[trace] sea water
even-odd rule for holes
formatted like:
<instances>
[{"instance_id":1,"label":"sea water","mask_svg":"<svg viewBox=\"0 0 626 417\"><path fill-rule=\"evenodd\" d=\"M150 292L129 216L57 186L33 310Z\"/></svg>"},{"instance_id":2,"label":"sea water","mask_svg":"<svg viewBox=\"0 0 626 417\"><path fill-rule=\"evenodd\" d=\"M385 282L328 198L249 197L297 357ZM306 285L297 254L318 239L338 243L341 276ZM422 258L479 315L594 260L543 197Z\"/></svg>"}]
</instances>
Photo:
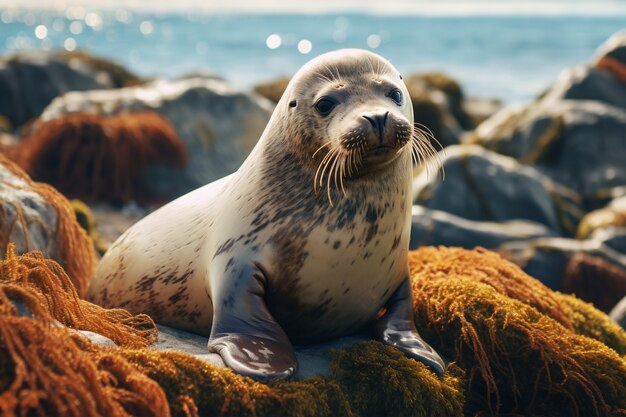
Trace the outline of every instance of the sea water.
<instances>
[{"instance_id":1,"label":"sea water","mask_svg":"<svg viewBox=\"0 0 626 417\"><path fill-rule=\"evenodd\" d=\"M339 48L366 48L383 55L405 74L417 71L444 71L460 81L468 95L499 98L506 102L528 102L547 88L564 68L591 62L596 48L609 36L626 27L626 16L617 15L591 16L532 16L528 15L464 16L375 15L354 13L289 14L193 13L168 12L154 13L122 10L68 12L8 9L0 12L0 52L23 50L64 48L68 50L83 49L114 59L139 75L147 77L177 77L188 73L208 70L243 88L284 75L290 76L303 64L316 55Z\"/></svg>"}]
</instances>

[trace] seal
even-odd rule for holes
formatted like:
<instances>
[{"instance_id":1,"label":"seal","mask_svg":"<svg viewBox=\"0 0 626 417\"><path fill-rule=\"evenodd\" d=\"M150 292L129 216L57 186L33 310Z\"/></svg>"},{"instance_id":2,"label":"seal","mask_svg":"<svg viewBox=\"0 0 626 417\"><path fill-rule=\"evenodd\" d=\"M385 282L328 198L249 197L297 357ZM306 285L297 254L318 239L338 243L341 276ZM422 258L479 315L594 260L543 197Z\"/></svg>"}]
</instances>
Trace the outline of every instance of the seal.
<instances>
[{"instance_id":1,"label":"seal","mask_svg":"<svg viewBox=\"0 0 626 417\"><path fill-rule=\"evenodd\" d=\"M99 264L89 290L89 299L101 305L150 314L157 322L209 336L208 349L219 354L234 371L260 380L287 377L295 371L297 365L292 345L319 342L356 332L369 325L375 338L432 367L441 376L446 368L443 359L419 336L412 318L411 291L407 258L411 223L411 188L413 163L434 152L424 132L413 125L412 103L399 73L387 60L366 50L348 49L323 54L300 69L289 84L258 143L237 172L198 189L158 209L131 227L112 245Z\"/></svg>"}]
</instances>

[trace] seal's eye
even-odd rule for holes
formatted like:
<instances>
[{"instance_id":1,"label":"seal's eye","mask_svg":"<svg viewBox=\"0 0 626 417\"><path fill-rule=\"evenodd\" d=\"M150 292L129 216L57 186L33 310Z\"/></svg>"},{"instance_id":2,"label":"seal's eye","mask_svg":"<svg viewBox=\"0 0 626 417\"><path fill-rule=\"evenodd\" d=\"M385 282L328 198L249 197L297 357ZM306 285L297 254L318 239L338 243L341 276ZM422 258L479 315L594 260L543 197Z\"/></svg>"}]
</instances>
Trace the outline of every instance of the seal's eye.
<instances>
[{"instance_id":1,"label":"seal's eye","mask_svg":"<svg viewBox=\"0 0 626 417\"><path fill-rule=\"evenodd\" d=\"M402 99L403 97L402 92L398 89L393 89L388 95L395 103L399 105L402 103Z\"/></svg>"},{"instance_id":2,"label":"seal's eye","mask_svg":"<svg viewBox=\"0 0 626 417\"><path fill-rule=\"evenodd\" d=\"M315 107L316 111L317 110L320 115L324 116L328 115L337 104L338 104L337 101L332 98L328 97L322 97L316 102Z\"/></svg>"}]
</instances>

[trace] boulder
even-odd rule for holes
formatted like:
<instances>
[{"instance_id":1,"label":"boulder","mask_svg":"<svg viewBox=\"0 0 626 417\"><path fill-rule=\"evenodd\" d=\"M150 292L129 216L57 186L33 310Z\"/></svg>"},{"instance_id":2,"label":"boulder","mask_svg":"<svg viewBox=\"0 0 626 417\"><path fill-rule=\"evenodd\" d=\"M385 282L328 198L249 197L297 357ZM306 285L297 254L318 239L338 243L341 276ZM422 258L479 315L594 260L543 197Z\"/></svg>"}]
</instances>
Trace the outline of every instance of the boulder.
<instances>
[{"instance_id":1,"label":"boulder","mask_svg":"<svg viewBox=\"0 0 626 417\"><path fill-rule=\"evenodd\" d=\"M111 88L115 86L113 81L110 77L104 76L80 59L71 59L63 58L54 53L48 53L40 51L14 53L0 57L0 116L6 119L14 129L33 118L39 116L48 104L56 97L60 96L69 91L78 91L96 89Z\"/></svg>"},{"instance_id":2,"label":"boulder","mask_svg":"<svg viewBox=\"0 0 626 417\"><path fill-rule=\"evenodd\" d=\"M525 164L532 164L554 180L576 190L592 205L594 201L610 193L612 189L623 186L626 182L626 117L626 111L597 101L577 100L562 100L543 105L540 101L525 109L507 110L486 121L476 129L472 140L489 149L514 158Z\"/></svg>"},{"instance_id":3,"label":"boulder","mask_svg":"<svg viewBox=\"0 0 626 417\"><path fill-rule=\"evenodd\" d=\"M557 236L555 232L543 224L522 220L513 220L501 222L485 222L468 220L443 211L427 209L421 206L414 205L412 211L412 221L410 245L411 250L424 246L451 246L471 249L478 246L490 249L496 248L506 242L536 239L542 237Z\"/></svg>"},{"instance_id":4,"label":"boulder","mask_svg":"<svg viewBox=\"0 0 626 417\"><path fill-rule=\"evenodd\" d=\"M568 263L573 256L580 253L604 260L610 265L622 271L626 271L626 256L597 241L589 240L584 241L562 238L540 238L533 240L505 242L497 250L498 252L524 269L526 273L538 279L553 290L563 290L563 279ZM577 295L584 299L584 294Z\"/></svg>"},{"instance_id":5,"label":"boulder","mask_svg":"<svg viewBox=\"0 0 626 417\"><path fill-rule=\"evenodd\" d=\"M612 200L606 207L591 212L585 215L579 224L576 236L580 239L583 239L588 237L598 230L608 228L621 228L626 227L626 195Z\"/></svg>"},{"instance_id":6,"label":"boulder","mask_svg":"<svg viewBox=\"0 0 626 417\"><path fill-rule=\"evenodd\" d=\"M626 82L626 31L620 31L611 37L598 48L594 65L597 68L605 69L624 82Z\"/></svg>"},{"instance_id":7,"label":"boulder","mask_svg":"<svg viewBox=\"0 0 626 417\"><path fill-rule=\"evenodd\" d=\"M253 89L254 92L268 99L274 103L278 103L284 92L290 80L290 77L280 77L280 78L255 86Z\"/></svg>"},{"instance_id":8,"label":"boulder","mask_svg":"<svg viewBox=\"0 0 626 417\"><path fill-rule=\"evenodd\" d=\"M609 227L600 228L595 230L590 234L589 239L598 241L614 250L623 254L626 254L626 227L617 227L607 226Z\"/></svg>"},{"instance_id":9,"label":"boulder","mask_svg":"<svg viewBox=\"0 0 626 417\"><path fill-rule=\"evenodd\" d=\"M174 81L157 80L143 85L113 90L104 90L70 93L58 98L46 109L41 118L44 122L58 118L68 113L83 112L110 116L124 112L152 111L158 113L171 123L177 135L187 148L188 162L183 169L160 166L151 166L146 174L148 191L155 195L173 198L234 172L244 160L261 135L273 110L273 104L262 97L236 90L219 80L202 78L188 78Z\"/></svg>"},{"instance_id":10,"label":"boulder","mask_svg":"<svg viewBox=\"0 0 626 417\"><path fill-rule=\"evenodd\" d=\"M542 105L548 105L548 103L554 103L560 100L594 100L602 102L609 105L626 109L626 80L622 80L618 78L611 72L603 68L596 68L581 65L563 70L554 84L542 99Z\"/></svg>"},{"instance_id":11,"label":"boulder","mask_svg":"<svg viewBox=\"0 0 626 417\"><path fill-rule=\"evenodd\" d=\"M626 295L626 268L611 263L601 257L589 255L584 253L576 253L570 257L565 268L562 280L562 291L568 293L576 294L576 296L588 302L593 303L595 307L607 313Z\"/></svg>"},{"instance_id":12,"label":"boulder","mask_svg":"<svg viewBox=\"0 0 626 417\"><path fill-rule=\"evenodd\" d=\"M556 184L547 177L531 167L523 166L513 159L495 153L474 145L464 145L447 148L443 154L443 169L445 173L445 181L439 176L429 176L427 172L423 172L416 177L413 184L414 203L430 209L441 210L469 220L485 222L500 222L512 220L526 220L544 225L558 234L573 235L582 213L579 207L580 198L576 192Z\"/></svg>"},{"instance_id":13,"label":"boulder","mask_svg":"<svg viewBox=\"0 0 626 417\"><path fill-rule=\"evenodd\" d=\"M9 243L15 244L15 252L19 254L34 250L41 251L47 257L56 261L66 269L80 296L84 295L90 278L95 268L95 252L91 241L76 220L73 209L65 198L49 185L32 181L25 172L0 154L0 257L4 258Z\"/></svg>"}]
</instances>

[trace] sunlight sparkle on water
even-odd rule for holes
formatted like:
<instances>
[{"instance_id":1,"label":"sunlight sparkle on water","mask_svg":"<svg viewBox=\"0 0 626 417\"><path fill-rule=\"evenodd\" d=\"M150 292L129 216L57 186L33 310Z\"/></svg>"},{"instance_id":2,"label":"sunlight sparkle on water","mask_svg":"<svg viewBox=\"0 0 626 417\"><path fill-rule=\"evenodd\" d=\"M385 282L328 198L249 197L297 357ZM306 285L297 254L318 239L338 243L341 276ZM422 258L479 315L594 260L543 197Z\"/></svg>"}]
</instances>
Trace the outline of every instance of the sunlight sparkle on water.
<instances>
[{"instance_id":1,"label":"sunlight sparkle on water","mask_svg":"<svg viewBox=\"0 0 626 417\"><path fill-rule=\"evenodd\" d=\"M35 35L38 39L42 39L46 38L48 34L48 30L46 26L42 25L38 25L35 29L35 32L34 30Z\"/></svg>"},{"instance_id":2,"label":"sunlight sparkle on water","mask_svg":"<svg viewBox=\"0 0 626 417\"><path fill-rule=\"evenodd\" d=\"M140 32L145 35L147 35L152 34L154 30L154 26L152 22L150 21L142 21L140 25Z\"/></svg>"},{"instance_id":3,"label":"sunlight sparkle on water","mask_svg":"<svg viewBox=\"0 0 626 417\"><path fill-rule=\"evenodd\" d=\"M304 39L299 41L297 47L298 51L302 54L308 54L312 49L312 42L306 39Z\"/></svg>"},{"instance_id":4,"label":"sunlight sparkle on water","mask_svg":"<svg viewBox=\"0 0 626 417\"><path fill-rule=\"evenodd\" d=\"M272 34L268 36L266 40L266 44L269 49L276 49L281 46L282 42L282 38L277 34Z\"/></svg>"},{"instance_id":5,"label":"sunlight sparkle on water","mask_svg":"<svg viewBox=\"0 0 626 417\"><path fill-rule=\"evenodd\" d=\"M367 44L370 48L374 48L374 49L379 47L381 43L381 38L380 36L375 34L372 34L368 36L367 40Z\"/></svg>"},{"instance_id":6,"label":"sunlight sparkle on water","mask_svg":"<svg viewBox=\"0 0 626 417\"><path fill-rule=\"evenodd\" d=\"M81 33L83 30L83 26L81 22L79 21L73 21L70 25L70 31L71 33L76 35Z\"/></svg>"},{"instance_id":7,"label":"sunlight sparkle on water","mask_svg":"<svg viewBox=\"0 0 626 417\"><path fill-rule=\"evenodd\" d=\"M76 40L70 37L70 38L65 39L64 44L63 44L65 49L70 52L75 50L77 45L77 44Z\"/></svg>"}]
</instances>

